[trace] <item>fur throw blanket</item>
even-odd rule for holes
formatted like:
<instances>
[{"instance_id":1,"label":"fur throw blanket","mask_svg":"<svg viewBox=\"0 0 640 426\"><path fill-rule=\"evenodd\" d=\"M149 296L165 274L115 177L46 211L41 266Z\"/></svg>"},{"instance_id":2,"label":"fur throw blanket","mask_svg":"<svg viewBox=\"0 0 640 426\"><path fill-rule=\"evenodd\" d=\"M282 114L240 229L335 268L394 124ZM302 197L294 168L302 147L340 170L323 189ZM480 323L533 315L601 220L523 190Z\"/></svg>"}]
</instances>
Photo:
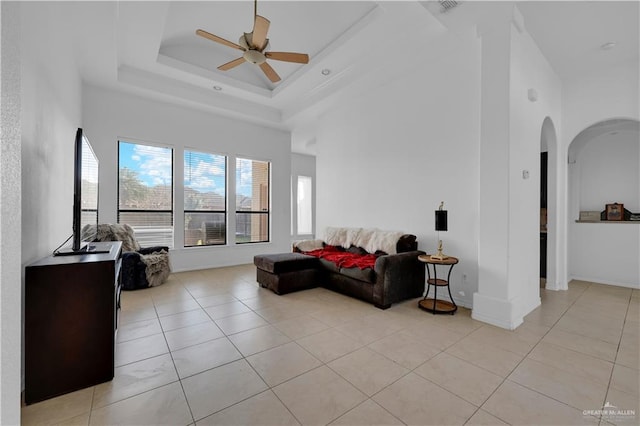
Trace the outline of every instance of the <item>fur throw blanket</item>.
<instances>
[{"instance_id":1,"label":"fur throw blanket","mask_svg":"<svg viewBox=\"0 0 640 426\"><path fill-rule=\"evenodd\" d=\"M168 253L164 250L141 256L142 261L146 264L146 277L150 287L161 285L168 277L171 271Z\"/></svg>"},{"instance_id":2,"label":"fur throw blanket","mask_svg":"<svg viewBox=\"0 0 640 426\"><path fill-rule=\"evenodd\" d=\"M304 240L298 241L293 244L294 249L297 249L302 252L309 252L315 250L321 249L325 246L323 240L315 239L317 240Z\"/></svg>"},{"instance_id":3,"label":"fur throw blanket","mask_svg":"<svg viewBox=\"0 0 640 426\"><path fill-rule=\"evenodd\" d=\"M122 241L122 252L139 252L140 246L135 237L134 229L129 224L100 224L98 225L85 225L82 230L81 237L85 241ZM164 250L147 254L139 254L141 260L146 266L145 272L148 283L150 287L161 285L168 277L171 271L168 252Z\"/></svg>"},{"instance_id":4,"label":"fur throw blanket","mask_svg":"<svg viewBox=\"0 0 640 426\"><path fill-rule=\"evenodd\" d=\"M134 236L134 230L127 224L100 224L98 225L85 225L82 230L81 235L82 240L87 241L98 241L102 242L109 241L122 241L122 251L137 251L141 248Z\"/></svg>"},{"instance_id":5,"label":"fur throw blanket","mask_svg":"<svg viewBox=\"0 0 640 426\"><path fill-rule=\"evenodd\" d=\"M364 249L371 254L380 251L390 254L397 254L397 243L404 233L392 231L385 231L374 228L341 228L327 227L325 233L325 242L330 245L337 246L341 246L346 249L353 245Z\"/></svg>"}]
</instances>

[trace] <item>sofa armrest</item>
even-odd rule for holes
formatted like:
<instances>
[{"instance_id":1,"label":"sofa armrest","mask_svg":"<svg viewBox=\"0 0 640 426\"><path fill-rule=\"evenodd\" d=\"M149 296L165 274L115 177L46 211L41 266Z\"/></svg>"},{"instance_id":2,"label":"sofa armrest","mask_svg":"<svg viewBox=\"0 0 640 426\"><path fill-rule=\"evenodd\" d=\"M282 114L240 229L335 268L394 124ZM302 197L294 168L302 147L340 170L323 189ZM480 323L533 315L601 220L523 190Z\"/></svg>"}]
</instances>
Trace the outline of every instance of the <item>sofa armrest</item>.
<instances>
[{"instance_id":1,"label":"sofa armrest","mask_svg":"<svg viewBox=\"0 0 640 426\"><path fill-rule=\"evenodd\" d=\"M419 255L425 254L425 251L415 250L393 255L387 255L381 256L377 259L375 264L376 280L373 291L374 302L376 306L383 308L387 308L393 303L406 299L419 297L424 294L425 282L425 265L417 259Z\"/></svg>"}]
</instances>

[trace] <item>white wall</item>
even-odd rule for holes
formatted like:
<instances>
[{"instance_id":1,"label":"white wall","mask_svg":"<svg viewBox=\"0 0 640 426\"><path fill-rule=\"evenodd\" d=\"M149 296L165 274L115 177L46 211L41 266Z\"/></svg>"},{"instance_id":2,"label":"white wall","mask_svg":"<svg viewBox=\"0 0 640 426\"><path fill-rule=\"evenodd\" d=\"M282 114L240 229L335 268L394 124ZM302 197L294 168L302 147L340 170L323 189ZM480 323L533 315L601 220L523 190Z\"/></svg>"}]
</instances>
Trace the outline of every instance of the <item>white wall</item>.
<instances>
[{"instance_id":1,"label":"white wall","mask_svg":"<svg viewBox=\"0 0 640 426\"><path fill-rule=\"evenodd\" d=\"M614 135L605 134L591 140L580 152L577 156L575 165L570 168L578 174L578 186L572 189L579 193L579 210L586 210L599 211L604 210L606 204L617 202L623 203L625 208L633 212L640 212L640 194L638 190L640 183L640 143L638 132L627 132ZM578 218L578 212L572 211L572 218Z\"/></svg>"},{"instance_id":2,"label":"white wall","mask_svg":"<svg viewBox=\"0 0 640 426\"><path fill-rule=\"evenodd\" d=\"M21 303L21 269L20 208L21 192L21 135L20 86L21 82L20 67L21 62L20 29L20 6L16 3L1 2L0 7L0 44L2 54L0 58L1 93L2 101L0 109L2 128L1 136L0 165L0 360L0 424L20 424L21 356L21 329L18 325L22 314Z\"/></svg>"},{"instance_id":3,"label":"white wall","mask_svg":"<svg viewBox=\"0 0 640 426\"><path fill-rule=\"evenodd\" d=\"M233 194L235 175L228 172L228 204L230 208L228 215L228 246L182 248L184 223L181 208L174 209L175 237L175 248L170 251L172 266L174 271L198 269L247 263L251 263L255 254L290 251L290 182L291 166L290 133L219 116L213 114L91 86L85 86L83 94L84 119L85 131L100 161L99 221L105 223L115 223L117 219L118 140L166 145L174 147L174 199L178 208L183 197L182 179L183 151L185 147L226 155L230 164L235 164L235 156L259 160L270 161L272 165L272 179L271 242L265 243L235 245L233 239L235 222Z\"/></svg>"},{"instance_id":4,"label":"white wall","mask_svg":"<svg viewBox=\"0 0 640 426\"><path fill-rule=\"evenodd\" d=\"M640 100L639 81L638 76L640 71L638 60L584 74L563 82L562 101L562 111L564 135L563 140L563 146L567 149L575 137L584 129L596 123L613 118L628 118L638 120L640 116L639 107Z\"/></svg>"},{"instance_id":5,"label":"white wall","mask_svg":"<svg viewBox=\"0 0 640 426\"><path fill-rule=\"evenodd\" d=\"M434 212L443 200L448 211L449 231L441 233L445 253L461 259L452 276L452 291L458 302L469 307L477 284L478 205L479 83L479 48L477 39L472 33L460 41L446 58L425 55L425 61L405 74L358 97L346 99L318 120L317 147L317 236L323 237L326 226L369 227L401 231L417 235L420 250L435 252L438 236L434 230Z\"/></svg>"},{"instance_id":6,"label":"white wall","mask_svg":"<svg viewBox=\"0 0 640 426\"><path fill-rule=\"evenodd\" d=\"M582 207L580 188L577 183L585 172L571 165L568 193L570 211L567 219L569 248L568 269L570 278L640 288L640 225L602 224L579 224L575 222ZM563 149L566 157L570 145L579 133L590 126L606 120L623 118L640 120L639 103L639 63L635 61L584 75L563 83L563 119L564 137L562 141ZM610 196L603 193L607 191L603 184L597 186L602 197L601 206L592 210L603 210L605 204L611 201L623 202L630 211L635 203L621 200L609 200ZM619 156L619 147L600 153L600 164L613 164ZM635 159L629 157L622 162L636 170L628 172L633 176L640 167L640 159L636 154ZM614 189L616 196L634 199L637 207L639 195L634 198L630 190ZM636 185L636 195L640 184L631 177L628 185ZM595 152L586 156L586 161L592 163ZM588 205L593 205L598 201L591 199ZM620 147L622 151L633 148ZM581 153L576 164L580 164ZM622 188L626 187L626 183L622 183Z\"/></svg>"},{"instance_id":7,"label":"white wall","mask_svg":"<svg viewBox=\"0 0 640 426\"><path fill-rule=\"evenodd\" d=\"M640 288L640 269L639 265L640 253L640 247L638 243L640 234L640 224L585 223L574 223L570 223L570 231L571 235L569 256L570 268L570 275L572 279L636 288Z\"/></svg>"},{"instance_id":8,"label":"white wall","mask_svg":"<svg viewBox=\"0 0 640 426\"><path fill-rule=\"evenodd\" d=\"M72 37L68 30L74 25L71 19L73 5L61 3L27 3L22 4L22 38L23 42L22 85L22 160L23 191L22 208L22 260L24 265L49 254L72 233L73 178L74 168L73 161L76 129L82 125L81 93L81 82L70 41Z\"/></svg>"}]
</instances>

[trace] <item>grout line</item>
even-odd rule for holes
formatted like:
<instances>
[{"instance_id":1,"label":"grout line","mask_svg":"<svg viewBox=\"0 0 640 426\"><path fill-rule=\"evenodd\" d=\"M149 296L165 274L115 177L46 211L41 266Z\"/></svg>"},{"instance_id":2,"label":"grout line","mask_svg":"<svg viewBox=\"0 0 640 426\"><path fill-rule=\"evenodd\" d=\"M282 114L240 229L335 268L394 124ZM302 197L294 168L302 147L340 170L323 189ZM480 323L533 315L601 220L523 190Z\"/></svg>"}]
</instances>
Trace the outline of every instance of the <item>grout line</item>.
<instances>
[{"instance_id":1,"label":"grout line","mask_svg":"<svg viewBox=\"0 0 640 426\"><path fill-rule=\"evenodd\" d=\"M223 332L223 336L215 339L211 339L207 341L215 340L223 338L226 338L237 351L241 358L231 361L203 371L202 371L188 377L193 377L193 376L230 363L242 359L248 364L267 387L267 389L250 396L229 406L208 415L206 417L227 409L267 391L268 390L272 392L280 402L297 421L300 422L290 409L278 396L273 389L278 386L319 368L326 366L339 377L347 382L373 402L382 408L395 418L395 416L379 404L373 400L373 397L382 391L413 372L421 378L430 382L451 394L466 401L465 399L453 392L446 389L434 382L416 373L415 370L430 360L442 353L462 340L470 336L475 332L484 326L483 324L478 327L465 333L449 328L437 323L433 323L433 325L451 332L452 333L463 334L459 339L442 349L433 347L439 351L434 357L431 357L424 362L412 369L409 369L389 358L385 355L380 353L369 347L372 344L376 342L389 337L409 328L407 325L403 325L400 329L381 337L365 345L361 345L360 347L327 362L320 360L312 353L300 344L298 340L324 332L331 330L333 330L353 340L354 339L338 329L339 325L333 326L325 323L328 327L328 328L300 337L296 339L292 339L281 331L265 318L266 324L260 327L255 327L251 329L241 331L240 333L263 327L270 326L290 339L288 342L269 348L263 350L247 356L243 354L229 337L237 333L232 333L228 335ZM404 368L408 371L400 377L378 391L371 396L369 396L354 385L347 379L331 368L328 364L336 360L349 355L356 351L361 350L359 349L366 348ZM255 369L251 363L247 359L248 357L273 349L292 342L296 344L315 359L316 359L322 364L317 367L308 370L288 379L287 380L272 387L273 386L268 385L259 373ZM562 313L558 318L538 340L510 372L507 376L503 378L500 384L494 390L474 412L467 421L475 415L495 393L507 380L518 385L551 399L556 401L573 409L576 409L570 405L530 388L521 384L509 380L508 378L522 363L540 343L547 334L553 330L561 319L565 316L568 311L585 293L591 286L589 283L580 293L562 312ZM187 378L180 378L174 360L172 351L169 349L169 354L171 357L175 371L183 391L183 393L193 421L195 424L195 418L192 411L183 385L182 380ZM218 326L205 309L195 297L191 293L180 280L179 283L196 301L200 308L204 310L208 317ZM160 324L167 348L169 347L163 326L158 317L155 302L152 297L151 300L154 305L154 309L156 312L156 318ZM357 321L372 314L362 314L358 313L355 317L348 321ZM339 415L336 419L341 417L354 410L366 401L366 398L364 401L354 407ZM627 312L625 315L625 321L622 326L622 330L624 331L624 327L629 310L630 304L630 299L627 302ZM310 314L305 313L301 315L306 315L324 324L324 322ZM260 315L254 309L247 305L246 305L254 314ZM617 349L619 350L622 339L622 332L621 334ZM92 396L92 408L93 406L93 399L95 395L95 386ZM320 300L324 303L330 303L331 299L326 301ZM610 386L613 370L612 371L609 381L609 386ZM490 371L482 367L476 366L486 371ZM292 299L291 302L296 302L299 300ZM206 343L206 342L201 342L195 345ZM266 309L271 308L268 306L262 309ZM476 405L469 401L467 401L474 406ZM237 299L232 293L227 293L230 294ZM239 302L245 304L240 299ZM618 354L616 351L616 360ZM284 320L292 319L293 318L288 318ZM196 346L194 345L190 345L189 347ZM248 283L252 285L256 283ZM379 312L375 311L376 315ZM304 302L306 300L300 299ZM633 293L629 296L632 297ZM455 356L447 353L448 355ZM231 301L226 303L232 303ZM348 307L343 309L349 309ZM161 356L162 354L155 356ZM522 354L516 354L520 356ZM468 362L466 360L461 361ZM155 389L161 386L159 386L153 389ZM495 375L492 371L491 373ZM139 360L134 362L141 361ZM168 384L162 385L165 386ZM472 365L476 365L471 363Z\"/></svg>"},{"instance_id":2,"label":"grout line","mask_svg":"<svg viewBox=\"0 0 640 426\"><path fill-rule=\"evenodd\" d=\"M633 289L629 295L627 302L627 308L625 312L625 315L617 347L616 353L610 375L604 399L602 403L603 408L607 401L611 389L611 385L613 378L614 371L617 364L618 355L621 347L622 341L624 334L624 329L627 322L629 311L631 304L631 299L633 295ZM600 420L601 425L603 421L606 422L601 414Z\"/></svg>"},{"instance_id":3,"label":"grout line","mask_svg":"<svg viewBox=\"0 0 640 426\"><path fill-rule=\"evenodd\" d=\"M92 396L89 413L89 416L87 420L87 425L90 425L91 423L91 417L93 413L93 406L95 398L95 392L97 384L93 386Z\"/></svg>"},{"instance_id":4,"label":"grout line","mask_svg":"<svg viewBox=\"0 0 640 426\"><path fill-rule=\"evenodd\" d=\"M281 399L273 389L274 388L269 388L269 390L276 398L282 405L300 425L303 425L302 421L301 421Z\"/></svg>"},{"instance_id":5,"label":"grout line","mask_svg":"<svg viewBox=\"0 0 640 426\"><path fill-rule=\"evenodd\" d=\"M574 300L562 311L562 315L558 318L540 338L537 342L507 375L503 379L502 381L477 409L476 412L483 408L487 401L496 393L498 389L502 387L507 380L518 385L537 393L545 397L556 401L573 409L577 409L566 403L558 400L550 396L521 384L510 380L508 378L522 363L540 343L549 332L553 329L566 313L576 302L582 295L590 285L582 291L578 297ZM495 417L507 423L508 421L499 417L491 412L483 410Z\"/></svg>"},{"instance_id":6,"label":"grout line","mask_svg":"<svg viewBox=\"0 0 640 426\"><path fill-rule=\"evenodd\" d=\"M178 381L182 390L185 401L191 417L192 423L195 424L195 418L185 390L174 360L173 355L163 328L158 315L158 320L160 323L161 329L163 330L162 334L170 356ZM158 314L156 307L154 301L154 309L156 309L156 314Z\"/></svg>"}]
</instances>

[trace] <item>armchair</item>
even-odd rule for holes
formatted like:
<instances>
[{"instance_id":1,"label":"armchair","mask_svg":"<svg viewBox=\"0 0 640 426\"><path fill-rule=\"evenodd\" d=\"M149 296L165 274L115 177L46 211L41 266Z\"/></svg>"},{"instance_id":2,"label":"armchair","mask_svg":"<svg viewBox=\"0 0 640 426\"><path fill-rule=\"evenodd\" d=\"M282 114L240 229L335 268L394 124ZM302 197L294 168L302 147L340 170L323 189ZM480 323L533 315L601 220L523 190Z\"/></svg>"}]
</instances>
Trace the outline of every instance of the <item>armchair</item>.
<instances>
[{"instance_id":1,"label":"armchair","mask_svg":"<svg viewBox=\"0 0 640 426\"><path fill-rule=\"evenodd\" d=\"M91 236L94 241L122 241L121 287L125 290L133 290L162 285L171 272L167 246L160 246L141 248L134 235L134 231L128 224L100 224L98 225L84 225L82 232L82 236Z\"/></svg>"}]
</instances>

